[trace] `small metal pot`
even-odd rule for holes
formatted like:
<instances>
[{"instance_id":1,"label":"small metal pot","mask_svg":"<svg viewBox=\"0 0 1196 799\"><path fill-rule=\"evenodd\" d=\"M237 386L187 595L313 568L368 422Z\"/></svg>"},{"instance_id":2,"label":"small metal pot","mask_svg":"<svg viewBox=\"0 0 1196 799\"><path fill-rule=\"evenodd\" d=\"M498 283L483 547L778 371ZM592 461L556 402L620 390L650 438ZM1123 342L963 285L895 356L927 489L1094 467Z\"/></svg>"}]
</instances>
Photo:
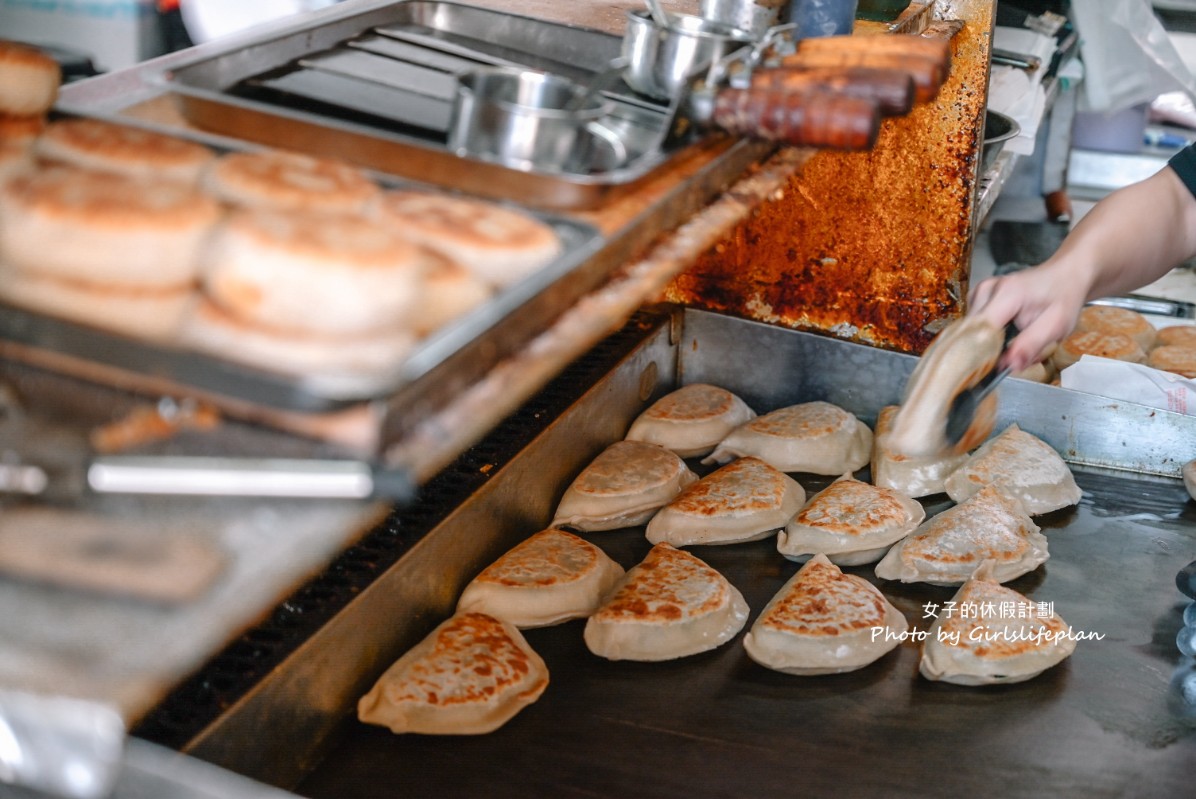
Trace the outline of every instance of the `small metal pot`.
<instances>
[{"instance_id":1,"label":"small metal pot","mask_svg":"<svg viewBox=\"0 0 1196 799\"><path fill-rule=\"evenodd\" d=\"M596 122L612 111L612 104L600 95L590 96L578 107L574 107L586 93L585 87L559 76L533 70L491 66L459 75L449 129L448 146L457 154L500 163L517 169L553 172L588 171L585 162L593 152L593 138L609 139L608 133Z\"/></svg>"},{"instance_id":2,"label":"small metal pot","mask_svg":"<svg viewBox=\"0 0 1196 799\"><path fill-rule=\"evenodd\" d=\"M659 99L671 99L686 86L691 77L708 68L724 56L754 42L753 33L695 15L669 14L670 26L663 30L645 11L628 11L622 53L629 60L623 79L635 91Z\"/></svg>"}]
</instances>

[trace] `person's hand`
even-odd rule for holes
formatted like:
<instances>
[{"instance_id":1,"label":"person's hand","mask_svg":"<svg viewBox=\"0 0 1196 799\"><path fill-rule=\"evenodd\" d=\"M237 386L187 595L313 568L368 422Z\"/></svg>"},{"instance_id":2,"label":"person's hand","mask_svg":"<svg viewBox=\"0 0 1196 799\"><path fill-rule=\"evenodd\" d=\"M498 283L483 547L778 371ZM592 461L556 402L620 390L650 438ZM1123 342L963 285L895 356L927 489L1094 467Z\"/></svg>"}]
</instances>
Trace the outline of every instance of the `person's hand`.
<instances>
[{"instance_id":1,"label":"person's hand","mask_svg":"<svg viewBox=\"0 0 1196 799\"><path fill-rule=\"evenodd\" d=\"M1041 360L1048 350L1072 330L1086 298L1088 283L1076 279L1073 274L1069 279L1062 270L1045 265L986 280L974 286L969 296L969 316L979 316L1000 329L1012 321L1019 331L1002 357L999 365L1017 372Z\"/></svg>"}]
</instances>

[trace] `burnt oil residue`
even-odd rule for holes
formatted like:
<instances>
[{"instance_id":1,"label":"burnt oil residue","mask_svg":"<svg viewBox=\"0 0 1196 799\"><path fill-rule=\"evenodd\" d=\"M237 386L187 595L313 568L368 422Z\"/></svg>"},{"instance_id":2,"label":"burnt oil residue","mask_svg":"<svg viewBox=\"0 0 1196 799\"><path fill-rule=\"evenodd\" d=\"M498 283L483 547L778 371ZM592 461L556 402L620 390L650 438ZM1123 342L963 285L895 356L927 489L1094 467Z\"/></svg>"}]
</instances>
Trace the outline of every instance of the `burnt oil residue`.
<instances>
[{"instance_id":1,"label":"burnt oil residue","mask_svg":"<svg viewBox=\"0 0 1196 799\"><path fill-rule=\"evenodd\" d=\"M848 332L854 340L890 349L920 354L946 322L962 314L973 238L977 158L982 143L989 40L987 19L971 19L953 39L952 72L934 102L918 106L908 116L886 119L873 150L853 153L821 151L808 160L780 195L765 199L753 216L708 252L666 290L667 300L797 329ZM963 4L960 11L983 17L985 4Z\"/></svg>"}]
</instances>

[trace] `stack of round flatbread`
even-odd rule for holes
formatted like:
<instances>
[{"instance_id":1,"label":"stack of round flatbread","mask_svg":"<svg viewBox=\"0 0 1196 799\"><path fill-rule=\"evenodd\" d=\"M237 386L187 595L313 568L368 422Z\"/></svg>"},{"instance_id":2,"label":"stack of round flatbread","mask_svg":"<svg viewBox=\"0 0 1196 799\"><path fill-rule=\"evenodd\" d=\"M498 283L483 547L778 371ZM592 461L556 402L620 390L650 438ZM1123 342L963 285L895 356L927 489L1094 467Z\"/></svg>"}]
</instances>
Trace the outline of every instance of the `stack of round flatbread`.
<instances>
[{"instance_id":1,"label":"stack of round flatbread","mask_svg":"<svg viewBox=\"0 0 1196 799\"><path fill-rule=\"evenodd\" d=\"M1148 351L1146 362L1151 367L1179 375L1185 378L1196 378L1196 325L1179 324L1162 328L1157 333L1154 347Z\"/></svg>"},{"instance_id":2,"label":"stack of round flatbread","mask_svg":"<svg viewBox=\"0 0 1196 799\"><path fill-rule=\"evenodd\" d=\"M0 183L32 167L31 145L46 126L46 115L56 100L61 79L61 71L56 61L41 50L15 42L0 40Z\"/></svg>"}]
</instances>

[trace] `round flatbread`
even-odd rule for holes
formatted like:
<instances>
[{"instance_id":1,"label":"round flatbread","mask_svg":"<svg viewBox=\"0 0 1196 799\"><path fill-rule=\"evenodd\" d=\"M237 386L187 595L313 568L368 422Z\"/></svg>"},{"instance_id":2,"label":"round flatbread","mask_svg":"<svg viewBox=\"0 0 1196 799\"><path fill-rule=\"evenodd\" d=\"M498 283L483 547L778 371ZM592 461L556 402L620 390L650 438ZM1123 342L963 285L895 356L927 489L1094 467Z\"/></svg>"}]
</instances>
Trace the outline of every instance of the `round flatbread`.
<instances>
[{"instance_id":1,"label":"round flatbread","mask_svg":"<svg viewBox=\"0 0 1196 799\"><path fill-rule=\"evenodd\" d=\"M232 205L254 209L296 210L344 213L361 212L380 192L380 188L360 169L338 161L292 152L276 150L230 153L212 162L203 174L202 185L221 200Z\"/></svg>"},{"instance_id":2,"label":"round flatbread","mask_svg":"<svg viewBox=\"0 0 1196 799\"><path fill-rule=\"evenodd\" d=\"M1148 351L1154 346L1157 334L1156 329L1144 315L1130 309L1100 305L1088 305L1083 308L1079 314L1075 330L1084 332L1091 331L1100 333L1125 335L1135 340L1143 351Z\"/></svg>"},{"instance_id":3,"label":"round flatbread","mask_svg":"<svg viewBox=\"0 0 1196 799\"><path fill-rule=\"evenodd\" d=\"M12 41L0 40L0 114L27 116L45 114L53 105L56 100L61 79L61 70L57 62L51 56L39 49Z\"/></svg>"},{"instance_id":4,"label":"round flatbread","mask_svg":"<svg viewBox=\"0 0 1196 799\"><path fill-rule=\"evenodd\" d=\"M179 181L194 185L203 169L216 155L201 144L139 128L88 118L73 118L56 121L49 125L34 145L37 156L44 161L129 177Z\"/></svg>"},{"instance_id":5,"label":"round flatbread","mask_svg":"<svg viewBox=\"0 0 1196 799\"><path fill-rule=\"evenodd\" d=\"M544 266L559 254L562 246L558 236L551 226L525 213L489 202L439 194L403 191L385 192L375 205L376 214L388 225L392 225L413 241L430 248L459 263L489 285L503 287L510 285Z\"/></svg>"}]
</instances>

